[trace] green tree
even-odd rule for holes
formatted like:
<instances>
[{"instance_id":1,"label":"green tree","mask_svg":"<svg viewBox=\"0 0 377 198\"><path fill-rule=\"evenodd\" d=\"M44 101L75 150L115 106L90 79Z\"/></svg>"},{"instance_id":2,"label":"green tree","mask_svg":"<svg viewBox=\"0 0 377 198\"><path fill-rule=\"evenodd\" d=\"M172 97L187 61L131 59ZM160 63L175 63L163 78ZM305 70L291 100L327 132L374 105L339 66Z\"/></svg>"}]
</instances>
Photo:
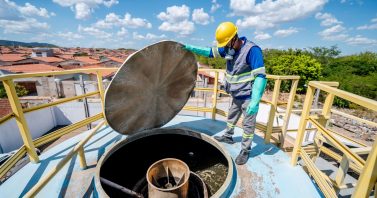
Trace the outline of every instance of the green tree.
<instances>
[{"instance_id":1,"label":"green tree","mask_svg":"<svg viewBox=\"0 0 377 198\"><path fill-rule=\"evenodd\" d=\"M16 83L15 86L17 95L20 97L21 96L27 95L28 93L28 92L25 87L22 86ZM0 98L4 98L7 97L6 92L4 86L2 82L0 82Z\"/></svg>"},{"instance_id":2,"label":"green tree","mask_svg":"<svg viewBox=\"0 0 377 198\"><path fill-rule=\"evenodd\" d=\"M321 77L322 68L321 64L315 59L309 56L304 54L294 55L290 52L287 52L291 54L285 54L277 56L272 56L265 59L265 66L268 74L281 75L299 75L300 79L298 87L298 92L302 92L306 90L304 85L308 83L309 81L313 80L317 80ZM289 84L283 83L282 86L283 91L288 91L290 87L289 88Z\"/></svg>"}]
</instances>

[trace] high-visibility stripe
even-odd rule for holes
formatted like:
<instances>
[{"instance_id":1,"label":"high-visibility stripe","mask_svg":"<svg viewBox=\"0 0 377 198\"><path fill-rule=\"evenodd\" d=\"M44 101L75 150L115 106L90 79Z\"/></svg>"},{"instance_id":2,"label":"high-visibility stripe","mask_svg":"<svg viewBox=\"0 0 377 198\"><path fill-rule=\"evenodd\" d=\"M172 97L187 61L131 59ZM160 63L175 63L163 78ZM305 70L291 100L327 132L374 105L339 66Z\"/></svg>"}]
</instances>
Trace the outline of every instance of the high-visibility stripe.
<instances>
[{"instance_id":1,"label":"high-visibility stripe","mask_svg":"<svg viewBox=\"0 0 377 198\"><path fill-rule=\"evenodd\" d=\"M227 123L227 126L230 128L234 128L236 126L230 123Z\"/></svg>"},{"instance_id":2,"label":"high-visibility stripe","mask_svg":"<svg viewBox=\"0 0 377 198\"><path fill-rule=\"evenodd\" d=\"M244 133L243 133L242 137L245 138L247 138L252 139L254 135L255 134L250 134L248 135Z\"/></svg>"},{"instance_id":3,"label":"high-visibility stripe","mask_svg":"<svg viewBox=\"0 0 377 198\"><path fill-rule=\"evenodd\" d=\"M234 75L226 74L226 78L227 82L232 84L248 82L254 80L256 75L261 74L265 74L265 67L260 67L262 68L258 68L249 72L242 73L238 75Z\"/></svg>"},{"instance_id":4,"label":"high-visibility stripe","mask_svg":"<svg viewBox=\"0 0 377 198\"><path fill-rule=\"evenodd\" d=\"M235 83L239 83L246 82L254 80L254 76L251 75L251 72L246 72L244 73L243 73L239 75L232 75L226 74L226 78L227 82L232 84Z\"/></svg>"},{"instance_id":5,"label":"high-visibility stripe","mask_svg":"<svg viewBox=\"0 0 377 198\"><path fill-rule=\"evenodd\" d=\"M219 52L217 47L212 47L212 53L214 58L221 57L220 53Z\"/></svg>"},{"instance_id":6,"label":"high-visibility stripe","mask_svg":"<svg viewBox=\"0 0 377 198\"><path fill-rule=\"evenodd\" d=\"M255 76L259 74L265 74L266 72L265 71L265 67L262 67L252 70L253 75Z\"/></svg>"}]
</instances>

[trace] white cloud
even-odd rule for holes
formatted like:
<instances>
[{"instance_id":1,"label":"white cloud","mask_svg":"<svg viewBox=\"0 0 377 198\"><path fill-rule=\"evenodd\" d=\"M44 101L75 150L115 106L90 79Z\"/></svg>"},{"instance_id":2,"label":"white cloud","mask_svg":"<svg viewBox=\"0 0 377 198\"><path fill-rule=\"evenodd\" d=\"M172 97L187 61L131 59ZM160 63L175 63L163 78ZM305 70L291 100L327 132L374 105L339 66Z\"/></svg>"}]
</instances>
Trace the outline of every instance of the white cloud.
<instances>
[{"instance_id":1,"label":"white cloud","mask_svg":"<svg viewBox=\"0 0 377 198\"><path fill-rule=\"evenodd\" d=\"M105 7L110 7L114 5L119 3L119 1L115 0L53 0L53 2L58 4L63 7L70 7L75 13L75 17L78 19L85 19L89 18L94 11L94 9L102 5L107 6Z\"/></svg>"},{"instance_id":2,"label":"white cloud","mask_svg":"<svg viewBox=\"0 0 377 198\"><path fill-rule=\"evenodd\" d=\"M203 25L205 25L209 24L210 20L210 16L205 12L204 12L203 8L199 8L201 9L194 9L192 15L192 19L195 23Z\"/></svg>"},{"instance_id":3,"label":"white cloud","mask_svg":"<svg viewBox=\"0 0 377 198\"><path fill-rule=\"evenodd\" d=\"M106 15L105 19L97 21L93 26L97 28L103 28L101 29L111 28L114 26L124 26L128 28L142 28L140 27L151 28L152 26L152 24L145 19L139 18L132 18L131 14L127 13L125 14L123 18L119 15L117 15L114 13L110 13Z\"/></svg>"},{"instance_id":4,"label":"white cloud","mask_svg":"<svg viewBox=\"0 0 377 198\"><path fill-rule=\"evenodd\" d=\"M175 6L167 7L166 12L161 12L157 15L157 19L158 18L164 22L159 26L159 30L164 31L168 31L177 33L180 36L184 37L193 33L195 29L195 26L193 22L189 20L190 14L190 9L187 5L184 5L180 6Z\"/></svg>"},{"instance_id":5,"label":"white cloud","mask_svg":"<svg viewBox=\"0 0 377 198\"><path fill-rule=\"evenodd\" d=\"M39 9L33 5L29 3L25 3L25 6L21 6L18 8L21 13L22 14L28 16L39 16L47 18L51 17L50 16L49 12L44 8L39 8Z\"/></svg>"},{"instance_id":6,"label":"white cloud","mask_svg":"<svg viewBox=\"0 0 377 198\"><path fill-rule=\"evenodd\" d=\"M216 0L212 0L212 2L210 3L212 3L210 12L213 13L222 6L216 2L218 1Z\"/></svg>"},{"instance_id":7,"label":"white cloud","mask_svg":"<svg viewBox=\"0 0 377 198\"><path fill-rule=\"evenodd\" d=\"M0 25L5 33L37 33L42 32L48 29L49 29L49 25L47 23L36 21L38 20L31 18L27 18L29 19L19 20L4 20L0 19Z\"/></svg>"},{"instance_id":8,"label":"white cloud","mask_svg":"<svg viewBox=\"0 0 377 198\"><path fill-rule=\"evenodd\" d=\"M65 39L70 41L79 39L83 38L83 36L79 34L71 32L59 32L55 35L57 36Z\"/></svg>"},{"instance_id":9,"label":"white cloud","mask_svg":"<svg viewBox=\"0 0 377 198\"><path fill-rule=\"evenodd\" d=\"M368 25L365 25L357 27L357 30L372 30L377 29L377 18L373 18L371 21L372 24Z\"/></svg>"},{"instance_id":10,"label":"white cloud","mask_svg":"<svg viewBox=\"0 0 377 198\"><path fill-rule=\"evenodd\" d=\"M328 37L337 33L342 32L346 29L341 25L336 25L319 32L319 34L323 37Z\"/></svg>"},{"instance_id":11,"label":"white cloud","mask_svg":"<svg viewBox=\"0 0 377 198\"><path fill-rule=\"evenodd\" d=\"M280 37L286 37L296 33L298 33L298 29L296 28L291 27L288 29L280 29L276 31L275 31L274 35Z\"/></svg>"},{"instance_id":12,"label":"white cloud","mask_svg":"<svg viewBox=\"0 0 377 198\"><path fill-rule=\"evenodd\" d=\"M163 34L159 36L154 34L149 33L148 32L145 36L137 33L138 32L133 32L133 38L136 40L153 40L166 38L166 35Z\"/></svg>"},{"instance_id":13,"label":"white cloud","mask_svg":"<svg viewBox=\"0 0 377 198\"><path fill-rule=\"evenodd\" d=\"M271 36L267 33L256 31L255 33L255 37L253 37L257 40L266 40L271 38Z\"/></svg>"},{"instance_id":14,"label":"white cloud","mask_svg":"<svg viewBox=\"0 0 377 198\"><path fill-rule=\"evenodd\" d=\"M190 21L186 20L184 20L184 21L176 23L163 22L159 27L159 30L165 31L169 31L177 33L181 36L185 36L189 35L193 33L195 29L194 23Z\"/></svg>"},{"instance_id":15,"label":"white cloud","mask_svg":"<svg viewBox=\"0 0 377 198\"><path fill-rule=\"evenodd\" d=\"M120 31L117 32L117 35L120 36L124 37L128 36L128 33L127 28L126 30L123 26Z\"/></svg>"},{"instance_id":16,"label":"white cloud","mask_svg":"<svg viewBox=\"0 0 377 198\"><path fill-rule=\"evenodd\" d=\"M162 12L157 15L157 16L160 20L165 21L171 23L175 23L188 19L190 15L190 9L188 6L184 5L180 6L174 6L168 7L166 12Z\"/></svg>"},{"instance_id":17,"label":"white cloud","mask_svg":"<svg viewBox=\"0 0 377 198\"><path fill-rule=\"evenodd\" d=\"M269 0L258 3L254 0L230 0L230 8L232 11L232 15L237 16L242 16L244 19L238 19L236 23L239 27L244 28L252 28L261 29L272 28L281 23L294 21L305 17L321 9L327 2L327 0L314 0L310 1L292 0L279 0L273 1Z\"/></svg>"},{"instance_id":18,"label":"white cloud","mask_svg":"<svg viewBox=\"0 0 377 198\"><path fill-rule=\"evenodd\" d=\"M24 6L18 5L14 2L7 0L0 0L0 17L1 19L12 20L18 20L23 19L27 17L37 16L42 17L49 18L50 16L54 16L55 13L51 12L50 14L47 9L42 7L38 8L33 5L29 3L25 3L25 5Z\"/></svg>"},{"instance_id":19,"label":"white cloud","mask_svg":"<svg viewBox=\"0 0 377 198\"><path fill-rule=\"evenodd\" d=\"M98 29L94 27L83 27L80 25L79 24L78 30L80 33L84 33L95 37L97 38L108 39L112 37L112 34Z\"/></svg>"},{"instance_id":20,"label":"white cloud","mask_svg":"<svg viewBox=\"0 0 377 198\"><path fill-rule=\"evenodd\" d=\"M88 4L82 3L81 2L76 4L75 5L76 18L79 19L85 19L89 18L93 10L92 9Z\"/></svg>"},{"instance_id":21,"label":"white cloud","mask_svg":"<svg viewBox=\"0 0 377 198\"><path fill-rule=\"evenodd\" d=\"M357 30L372 30L377 29L377 23L369 25L365 25L357 27Z\"/></svg>"},{"instance_id":22,"label":"white cloud","mask_svg":"<svg viewBox=\"0 0 377 198\"><path fill-rule=\"evenodd\" d=\"M342 24L342 22L338 21L335 17L328 13L317 13L315 16L316 19L321 20L322 20L321 25L322 26L330 26L336 24Z\"/></svg>"},{"instance_id":23,"label":"white cloud","mask_svg":"<svg viewBox=\"0 0 377 198\"><path fill-rule=\"evenodd\" d=\"M377 45L377 40L373 39L365 38L367 37L363 37L360 35L355 36L357 37L352 37L348 38L345 42L350 45Z\"/></svg>"},{"instance_id":24,"label":"white cloud","mask_svg":"<svg viewBox=\"0 0 377 198\"><path fill-rule=\"evenodd\" d=\"M195 41L204 41L204 38L196 38L192 37L194 38L190 38L190 40Z\"/></svg>"},{"instance_id":25,"label":"white cloud","mask_svg":"<svg viewBox=\"0 0 377 198\"><path fill-rule=\"evenodd\" d=\"M110 7L113 5L115 5L119 3L119 1L115 0L110 0L108 1L104 1L103 4L107 7L109 8Z\"/></svg>"}]
</instances>

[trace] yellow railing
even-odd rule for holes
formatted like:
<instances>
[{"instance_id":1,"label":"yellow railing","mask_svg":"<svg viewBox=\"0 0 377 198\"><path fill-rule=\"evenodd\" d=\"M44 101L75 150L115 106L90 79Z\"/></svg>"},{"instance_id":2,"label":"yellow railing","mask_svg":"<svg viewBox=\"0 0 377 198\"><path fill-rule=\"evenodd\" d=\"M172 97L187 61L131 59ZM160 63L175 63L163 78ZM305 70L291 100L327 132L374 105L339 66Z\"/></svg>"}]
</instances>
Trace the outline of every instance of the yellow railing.
<instances>
[{"instance_id":1,"label":"yellow railing","mask_svg":"<svg viewBox=\"0 0 377 198\"><path fill-rule=\"evenodd\" d=\"M37 147L57 139L62 136L73 131L74 130L100 119L104 117L102 113L96 115L85 119L74 124L67 126L34 140L31 137L27 122L26 122L24 114L25 113L61 104L99 94L103 105L103 98L104 94L101 71L116 71L118 68L94 68L92 69L81 69L61 71L47 72L16 74L1 76L0 79L3 82L12 111L13 112L0 119L0 124L14 118L18 126L23 142L23 146L5 162L0 167L0 177L3 177L17 162L20 159L27 153L31 162L38 163L39 159L35 147ZM13 80L16 79L33 77L54 76L78 73L90 73L94 72L97 74L98 86L98 91L88 93L83 95L62 99L49 103L29 108L22 109L19 99L16 93L15 86ZM80 159L81 161L85 159Z\"/></svg>"},{"instance_id":2,"label":"yellow railing","mask_svg":"<svg viewBox=\"0 0 377 198\"><path fill-rule=\"evenodd\" d=\"M373 100L369 99L331 87L332 83L311 81L308 86L295 144L293 150L291 164L296 166L298 158L300 156L312 177L313 177L323 193L327 197L336 197L340 189L348 187L343 182L349 167L360 173L360 176L356 184L352 184L356 187L352 197L368 197L375 186L377 178L377 142L374 142L373 147L368 147L342 135L326 128L327 124L332 112L338 114L375 126L376 124L362 119L353 117L347 114L331 109L335 96L339 97L374 111L377 111L377 102ZM322 172L315 166L314 161L321 151L339 161L339 168L334 180ZM302 143L308 121L311 122L318 130L314 142L315 154L310 154L306 152L306 147L302 147ZM326 99L321 112L318 116L310 114L315 88L327 93ZM350 148L343 143L338 138L339 136L352 142L357 143L362 147L359 148ZM323 146L323 143L327 143L344 154L341 156L330 149ZM369 153L366 162L360 155Z\"/></svg>"},{"instance_id":3,"label":"yellow railing","mask_svg":"<svg viewBox=\"0 0 377 198\"><path fill-rule=\"evenodd\" d=\"M26 154L28 154L31 162L38 163L39 159L35 148L55 140L62 136L88 124L98 120L104 118L103 111L96 115L87 118L71 125L64 127L34 140L31 137L30 132L24 114L25 113L49 107L99 94L101 99L102 109L104 106L104 92L101 71L116 71L118 68L94 68L92 69L79 69L62 71L34 73L16 74L1 76L0 79L3 83L12 109L11 113L0 119L0 124L14 118L16 121L23 140L23 146L4 163L0 167L0 177L2 177ZM60 99L53 102L29 108L23 109L20 104L18 96L16 94L15 86L13 80L16 79L33 77L54 76L67 74L84 73L90 73L97 73L98 91L93 92L82 95L69 98ZM280 85L282 80L292 80L292 86L285 113L284 120L289 120L289 116L291 112L294 98L299 78L298 76L281 76L267 75L267 78L275 81L274 91L273 92L272 101L263 101L271 106L271 110L269 115L269 119L267 123L260 123L256 126L266 131L265 141L270 143L271 134L276 132L273 126L273 121L276 117L275 115L278 105L283 104L277 100L280 92ZM38 182L26 195L26 197L31 197L38 193L57 172L75 155L79 155L80 165L83 168L87 167L83 147L85 144L106 121L103 121L93 129L87 137L81 141L68 153L66 157L59 162L45 177L41 178ZM205 91L213 93L212 107L199 107L185 106L184 109L193 111L210 112L212 119L216 119L216 113L226 117L227 113L223 110L217 108L217 94L226 94L223 90L219 90L218 85L220 71L224 74L225 70L213 69L199 69L203 71L215 72L214 77L215 79L213 88L194 88L198 91ZM286 126L281 131L286 131Z\"/></svg>"},{"instance_id":4,"label":"yellow railing","mask_svg":"<svg viewBox=\"0 0 377 198\"><path fill-rule=\"evenodd\" d=\"M272 99L270 100L262 100L262 102L270 105L271 106L267 122L265 123L260 123L258 122L256 127L265 133L265 143L270 143L271 139L274 139L274 141L282 146L284 145L285 138L287 131L288 123L291 114L298 83L300 76L289 76L267 75L267 79L275 81L273 90ZM216 114L226 117L227 113L223 110L217 108L217 93L228 95L225 91L219 89L218 80L219 82L219 73L224 73L227 71L220 69L198 69L201 71L214 72L214 84L213 88L195 88L196 91L204 91L213 93L212 98L212 107L203 107L185 106L184 110L198 111L203 112L210 112L212 119L216 119ZM288 80L292 81L289 96L287 102L282 102L278 100L280 93L280 88L282 81L288 81ZM286 110L284 111L283 122L283 126L273 126L274 120L276 117L277 109L279 105L286 105ZM272 136L273 133L278 133L278 139Z\"/></svg>"}]
</instances>

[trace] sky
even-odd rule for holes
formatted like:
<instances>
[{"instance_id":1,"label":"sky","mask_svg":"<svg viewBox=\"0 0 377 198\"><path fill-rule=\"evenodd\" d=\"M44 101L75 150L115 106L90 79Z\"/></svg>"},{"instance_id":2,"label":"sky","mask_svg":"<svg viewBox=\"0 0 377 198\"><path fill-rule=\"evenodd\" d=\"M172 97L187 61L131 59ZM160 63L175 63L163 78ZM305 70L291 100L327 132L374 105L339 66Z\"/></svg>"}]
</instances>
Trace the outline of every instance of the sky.
<instances>
[{"instance_id":1,"label":"sky","mask_svg":"<svg viewBox=\"0 0 377 198\"><path fill-rule=\"evenodd\" d=\"M18 0L0 0L0 39L28 42L45 42L64 47L127 48L140 49L150 44L163 40L172 40L187 44L202 46L212 46L216 44L215 37L215 30L221 22L230 21L238 25L238 34L246 37L257 44L263 49L267 48L284 49L293 48L328 47L337 45L344 55L353 54L368 51L377 52L377 0L229 0L200 0L192 1L170 0L146 0L142 1L120 0L32 0L25 1Z\"/></svg>"}]
</instances>

